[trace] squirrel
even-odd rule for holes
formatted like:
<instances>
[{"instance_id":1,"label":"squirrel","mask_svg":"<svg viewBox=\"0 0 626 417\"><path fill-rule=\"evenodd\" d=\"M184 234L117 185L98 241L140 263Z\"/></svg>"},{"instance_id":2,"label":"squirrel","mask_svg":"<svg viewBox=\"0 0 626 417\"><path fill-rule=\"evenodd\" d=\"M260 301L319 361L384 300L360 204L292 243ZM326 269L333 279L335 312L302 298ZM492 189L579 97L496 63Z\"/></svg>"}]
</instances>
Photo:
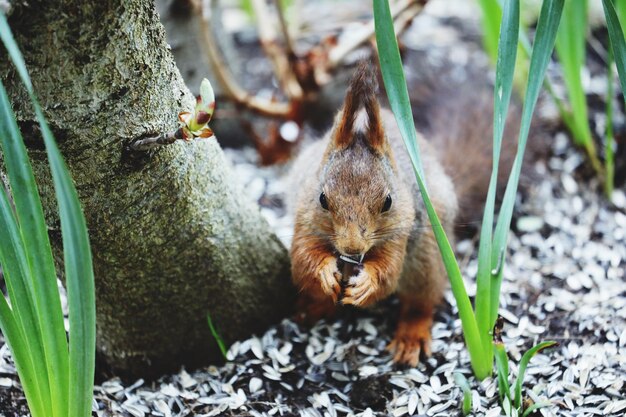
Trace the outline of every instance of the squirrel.
<instances>
[{"instance_id":1,"label":"squirrel","mask_svg":"<svg viewBox=\"0 0 626 417\"><path fill-rule=\"evenodd\" d=\"M387 348L396 363L417 366L421 355L431 355L431 330L435 309L442 301L447 285L447 277L438 247L420 194L411 163L393 114L379 104L377 78L367 62L362 62L351 80L342 108L335 118L333 126L323 139L313 143L303 150L294 162L291 174L295 187L291 187L289 198L294 202L294 234L290 251L292 279L299 292L298 307L299 320L309 322L334 316L338 304L367 307L397 292L400 303L400 315L393 339ZM418 130L419 146L430 197L448 236L453 243L459 205L474 204L472 200L485 199L490 169L491 126L489 121L481 131L474 126L470 136L449 138L433 133L437 143L427 141ZM446 127L456 135L463 134L460 128ZM489 120L492 110L481 118ZM447 114L452 123L457 115ZM462 109L471 116L472 109ZM468 119L465 124L478 122ZM503 170L510 162L505 161Z\"/></svg>"}]
</instances>

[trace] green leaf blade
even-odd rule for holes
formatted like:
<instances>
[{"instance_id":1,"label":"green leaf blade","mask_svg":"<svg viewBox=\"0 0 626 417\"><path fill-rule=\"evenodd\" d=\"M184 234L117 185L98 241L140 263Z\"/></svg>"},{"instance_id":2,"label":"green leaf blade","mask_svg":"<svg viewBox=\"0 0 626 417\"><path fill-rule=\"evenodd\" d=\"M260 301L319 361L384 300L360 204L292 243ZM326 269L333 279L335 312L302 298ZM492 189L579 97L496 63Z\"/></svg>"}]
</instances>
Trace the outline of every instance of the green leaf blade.
<instances>
[{"instance_id":1,"label":"green leaf blade","mask_svg":"<svg viewBox=\"0 0 626 417\"><path fill-rule=\"evenodd\" d=\"M453 375L454 380L457 385L462 390L463 394L462 411L465 416L470 414L472 410L472 396L471 389L467 380L465 376L459 372L455 372Z\"/></svg>"},{"instance_id":2,"label":"green leaf blade","mask_svg":"<svg viewBox=\"0 0 626 417\"><path fill-rule=\"evenodd\" d=\"M419 146L410 105L406 83L388 2L387 0L374 0L374 12L376 36L381 70L385 87L391 108L394 114L414 169L416 177L432 228L437 241L458 307L463 326L465 339L472 363L473 368L477 378L483 379L491 373L491 366L487 364L482 343L470 301L464 286L459 267L449 242L429 197L424 177L424 171L419 152Z\"/></svg>"},{"instance_id":3,"label":"green leaf blade","mask_svg":"<svg viewBox=\"0 0 626 417\"><path fill-rule=\"evenodd\" d=\"M0 37L11 59L14 63L16 69L27 90L30 94L33 90L32 84L27 72L25 63L13 36L3 11L0 11Z\"/></svg>"},{"instance_id":4,"label":"green leaf blade","mask_svg":"<svg viewBox=\"0 0 626 417\"><path fill-rule=\"evenodd\" d=\"M498 312L500 288L504 268L497 268L499 262L503 265L504 257L499 254L506 254L507 239L510 228L515 200L523 161L523 157L530 129L532 117L555 42L557 31L563 8L563 0L544 0L537 27L535 42L532 50L528 84L524 103L516 156L511 170L495 231L492 252L492 267L498 271L492 283L491 296L491 322L495 322Z\"/></svg>"},{"instance_id":5,"label":"green leaf blade","mask_svg":"<svg viewBox=\"0 0 626 417\"><path fill-rule=\"evenodd\" d=\"M95 329L95 286L91 252L86 223L71 177L37 101L34 99L36 113L42 130L54 183L59 211L63 241L65 274L69 309L70 336L69 341L69 416L89 416L91 412L93 394L96 338Z\"/></svg>"},{"instance_id":6,"label":"green leaf blade","mask_svg":"<svg viewBox=\"0 0 626 417\"><path fill-rule=\"evenodd\" d=\"M585 147L592 146L592 136L588 121L588 113L586 97L582 84L581 71L585 62L585 54L587 19L587 0L567 0L564 5L563 13L564 17L558 30L556 41L556 49L563 71L563 75L572 110L573 124L572 132L576 143Z\"/></svg>"},{"instance_id":7,"label":"green leaf blade","mask_svg":"<svg viewBox=\"0 0 626 417\"><path fill-rule=\"evenodd\" d=\"M494 349L497 374L498 388L500 400L501 404L505 398L511 401L510 386L508 381L509 371L509 366L508 357L503 344L500 342L494 342Z\"/></svg>"},{"instance_id":8,"label":"green leaf blade","mask_svg":"<svg viewBox=\"0 0 626 417\"><path fill-rule=\"evenodd\" d=\"M32 417L45 417L49 416L49 408L50 404L45 402L41 396L40 378L35 368L33 357L29 353L29 346L28 346L21 328L14 316L5 298L0 295L0 328L11 351L21 384L25 394Z\"/></svg>"},{"instance_id":9,"label":"green leaf blade","mask_svg":"<svg viewBox=\"0 0 626 417\"><path fill-rule=\"evenodd\" d=\"M558 345L558 343L554 341L547 341L539 344L528 350L522 357L519 367L518 376L515 385L515 391L514 404L517 409L521 408L522 404L522 397L521 392L526 369L532 357L541 351L548 348Z\"/></svg>"},{"instance_id":10,"label":"green leaf blade","mask_svg":"<svg viewBox=\"0 0 626 417\"><path fill-rule=\"evenodd\" d=\"M49 414L49 390L45 364L45 360L36 319L34 317L34 306L27 287L28 266L21 242L18 224L10 205L8 196L4 188L0 185L0 263L11 302L15 311L12 311L4 297L0 295L0 328L11 351L15 365L18 371L23 389L34 417ZM0 138L6 137L9 126L6 122L8 107L4 104L6 95L2 83L0 83ZM36 375L44 375L44 378L37 378Z\"/></svg>"},{"instance_id":11,"label":"green leaf blade","mask_svg":"<svg viewBox=\"0 0 626 417\"><path fill-rule=\"evenodd\" d=\"M52 255L40 201L23 142L14 139L5 150L5 161L16 157L15 161L7 162L7 169L14 193L14 198L20 223L24 228L23 236L33 276L38 318L40 322L51 394L52 417L91 416L95 359L95 293L92 260L86 225L74 185L35 95L22 57L10 31L5 17L0 12L0 36L29 93L43 135L56 193L63 239L66 283L68 295L69 317L71 332L69 347L66 338ZM16 190L21 181L27 188Z\"/></svg>"},{"instance_id":12,"label":"green leaf blade","mask_svg":"<svg viewBox=\"0 0 626 417\"><path fill-rule=\"evenodd\" d=\"M524 411L522 415L522 417L527 417L529 416L534 412L542 408L553 406L551 402L539 402L530 406L526 409Z\"/></svg>"},{"instance_id":13,"label":"green leaf blade","mask_svg":"<svg viewBox=\"0 0 626 417\"><path fill-rule=\"evenodd\" d=\"M26 326L24 337L28 336L28 343L32 343L36 368L45 367L45 372L40 370L37 374L49 378L47 382L40 381L42 399L49 399L45 405L50 414L56 416L51 408L54 403L55 394L61 396L56 375L62 378L63 374L67 372L63 365L63 357L67 357L67 347L61 307L56 280L56 276L40 201L34 178L20 132L11 109L4 87L0 84L0 101L3 132L0 142L4 157L4 161L11 186L13 198L20 227L20 244L25 247L24 259L17 260L21 263L22 276L15 275L10 284L16 296L16 309L19 321ZM39 355L39 350L43 350L44 358ZM53 296L52 302L47 301ZM20 286L20 277L23 281ZM12 242L17 245L17 241Z\"/></svg>"},{"instance_id":14,"label":"green leaf blade","mask_svg":"<svg viewBox=\"0 0 626 417\"><path fill-rule=\"evenodd\" d=\"M496 69L496 77L494 93L493 161L492 171L484 210L480 236L479 246L477 280L477 290L475 303L476 313L476 319L480 328L483 345L491 347L491 333L494 323L491 319L492 263L492 238L500 155L505 123L511 98L518 46L520 13L519 0L508 0L504 4ZM488 361L492 362L490 354Z\"/></svg>"},{"instance_id":15,"label":"green leaf blade","mask_svg":"<svg viewBox=\"0 0 626 417\"><path fill-rule=\"evenodd\" d=\"M19 324L21 341L13 343L25 352L16 352L12 350L15 362L21 361L20 357L26 357L30 365L19 364L25 368L32 369L33 374L45 376L43 378L35 378L27 376L23 379L31 378L32 382L22 382L22 386L29 385L25 390L30 402L34 403L34 407L49 412L50 392L40 327L37 319L32 292L28 285L28 266L23 249L18 225L11 208L8 197L4 189L0 187L0 265L2 265L4 278L13 309L13 313L8 310L0 310L0 314L3 314L2 320L14 320ZM0 135L5 136L5 124L0 122ZM3 114L5 110L4 100L0 99L0 107ZM0 82L0 96L5 97L4 88ZM11 346L11 337L16 337L5 333L5 337ZM3 297L2 302L6 302ZM13 318L8 316L13 314Z\"/></svg>"},{"instance_id":16,"label":"green leaf blade","mask_svg":"<svg viewBox=\"0 0 626 417\"><path fill-rule=\"evenodd\" d=\"M610 43L614 58L618 71L622 92L626 99L626 43L623 31L615 9L613 0L603 0L602 2L607 23L607 27L609 35ZM622 6L620 10L626 10L626 6Z\"/></svg>"},{"instance_id":17,"label":"green leaf blade","mask_svg":"<svg viewBox=\"0 0 626 417\"><path fill-rule=\"evenodd\" d=\"M497 60L499 45L500 22L501 22L503 13L498 0L480 0L478 1L482 14L482 30L484 47L492 62L496 62Z\"/></svg>"},{"instance_id":18,"label":"green leaf blade","mask_svg":"<svg viewBox=\"0 0 626 417\"><path fill-rule=\"evenodd\" d=\"M606 111L605 146L605 175L604 188L607 198L610 199L613 191L614 185L615 166L614 157L614 149L613 147L615 142L613 130L613 105L614 89L613 82L614 78L613 63L614 62L612 50L609 50L607 65L607 82Z\"/></svg>"},{"instance_id":19,"label":"green leaf blade","mask_svg":"<svg viewBox=\"0 0 626 417\"><path fill-rule=\"evenodd\" d=\"M215 327L212 321L210 314L207 314L207 320L210 331L219 348L222 355L226 360L227 358L227 349L223 340L219 333Z\"/></svg>"}]
</instances>

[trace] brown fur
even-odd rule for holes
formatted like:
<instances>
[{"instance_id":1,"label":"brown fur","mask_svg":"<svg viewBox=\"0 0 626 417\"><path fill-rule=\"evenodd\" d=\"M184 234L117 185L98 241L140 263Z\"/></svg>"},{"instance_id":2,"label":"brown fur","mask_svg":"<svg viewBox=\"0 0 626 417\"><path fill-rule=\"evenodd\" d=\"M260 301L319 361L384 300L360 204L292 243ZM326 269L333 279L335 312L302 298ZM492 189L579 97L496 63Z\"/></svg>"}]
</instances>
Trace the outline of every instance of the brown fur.
<instances>
[{"instance_id":1,"label":"brown fur","mask_svg":"<svg viewBox=\"0 0 626 417\"><path fill-rule=\"evenodd\" d=\"M346 95L343 107L341 111L342 116L337 123L332 136L335 150L344 149L348 148L355 140L354 129L357 115L360 109L364 109L366 113L368 123L364 130L364 133L371 148L379 152L384 152L386 144L380 118L380 107L376 95L378 88L376 78L370 74L371 70L365 62L361 62L357 70Z\"/></svg>"},{"instance_id":2,"label":"brown fur","mask_svg":"<svg viewBox=\"0 0 626 417\"><path fill-rule=\"evenodd\" d=\"M408 56L409 65L417 76L408 78L414 118L420 130L436 150L438 159L455 186L459 209L455 224L457 234L470 236L480 227L492 167L493 105L493 86L489 76L490 68L470 65L461 68L452 62L446 61L436 64L414 56ZM502 197L515 155L521 115L521 106L513 94L504 130L498 178L498 197ZM545 134L546 128L535 119L532 124L525 155L521 181L522 186L535 182L538 175L531 170L533 162L544 157L553 136Z\"/></svg>"},{"instance_id":3,"label":"brown fur","mask_svg":"<svg viewBox=\"0 0 626 417\"><path fill-rule=\"evenodd\" d=\"M394 338L387 348L394 356L393 360L398 363L403 363L415 366L419 363L420 355L423 352L425 356L430 356L431 352L430 346L431 340L431 329L433 321L434 308L438 302L432 302L421 300L417 300L407 295L400 296L401 310L397 328L395 333Z\"/></svg>"}]
</instances>

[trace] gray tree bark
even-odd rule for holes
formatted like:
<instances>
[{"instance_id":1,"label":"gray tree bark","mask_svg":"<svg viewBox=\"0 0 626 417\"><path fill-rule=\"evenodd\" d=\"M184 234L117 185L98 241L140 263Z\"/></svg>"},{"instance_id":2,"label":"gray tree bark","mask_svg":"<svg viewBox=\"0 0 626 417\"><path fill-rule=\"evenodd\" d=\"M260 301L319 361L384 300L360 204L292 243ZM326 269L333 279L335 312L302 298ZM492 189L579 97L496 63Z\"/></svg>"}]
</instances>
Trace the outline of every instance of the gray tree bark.
<instances>
[{"instance_id":1,"label":"gray tree bark","mask_svg":"<svg viewBox=\"0 0 626 417\"><path fill-rule=\"evenodd\" d=\"M96 276L98 351L116 373L129 376L153 377L184 364L194 366L219 359L219 352L206 324L209 313L227 343L261 330L290 313L294 293L290 284L287 252L262 218L256 205L244 197L215 139L175 144L143 155L131 155L124 149L131 140L175 129L177 112L192 109L193 99L180 76L168 46L152 0L110 0L87 2L79 0L29 1L27 5L15 5L8 19L23 53L37 92L75 181L88 222ZM33 157L54 242L59 243L58 223L54 216L53 194L41 143L28 100L11 65L4 58L0 60L0 75L9 91Z\"/></svg>"}]
</instances>

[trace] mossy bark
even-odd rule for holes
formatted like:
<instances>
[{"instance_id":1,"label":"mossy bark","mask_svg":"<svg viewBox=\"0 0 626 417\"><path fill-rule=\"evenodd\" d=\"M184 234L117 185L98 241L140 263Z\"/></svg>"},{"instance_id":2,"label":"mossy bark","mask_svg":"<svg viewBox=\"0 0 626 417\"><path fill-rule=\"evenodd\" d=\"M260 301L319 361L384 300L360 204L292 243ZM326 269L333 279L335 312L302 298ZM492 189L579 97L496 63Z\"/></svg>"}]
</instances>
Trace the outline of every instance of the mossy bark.
<instances>
[{"instance_id":1,"label":"mossy bark","mask_svg":"<svg viewBox=\"0 0 626 417\"><path fill-rule=\"evenodd\" d=\"M293 298L286 250L268 228L256 205L244 197L217 143L213 139L174 144L143 155L133 155L124 149L133 139L175 129L177 112L193 108L193 98L183 83L171 54L152 0L82 2L78 0L47 0L15 5L9 20L32 77L35 88L76 183L89 228L96 274L98 351L119 375L151 377L186 364L193 366L219 359L219 352L206 324L209 313L227 343L255 332L289 314ZM4 59L0 60L0 75L9 91L34 160L55 244L59 244L58 224L54 214L53 194L41 143L27 99L10 64Z\"/></svg>"}]
</instances>

